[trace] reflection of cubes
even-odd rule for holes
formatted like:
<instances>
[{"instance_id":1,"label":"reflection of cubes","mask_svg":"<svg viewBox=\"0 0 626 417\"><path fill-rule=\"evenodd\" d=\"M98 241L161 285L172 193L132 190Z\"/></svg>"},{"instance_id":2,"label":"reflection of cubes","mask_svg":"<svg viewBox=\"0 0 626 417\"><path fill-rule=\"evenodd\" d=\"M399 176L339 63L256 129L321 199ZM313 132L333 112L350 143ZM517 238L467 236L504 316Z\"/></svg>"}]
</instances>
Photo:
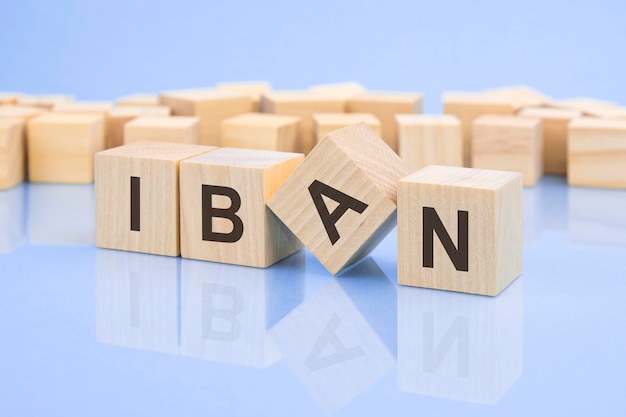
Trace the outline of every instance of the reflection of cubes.
<instances>
[{"instance_id":1,"label":"reflection of cubes","mask_svg":"<svg viewBox=\"0 0 626 417\"><path fill-rule=\"evenodd\" d=\"M496 404L520 377L522 372L523 344L523 315L522 282L518 280L497 298L485 298L459 294L402 287L398 288L398 387L402 391L431 396L485 404Z\"/></svg>"},{"instance_id":2,"label":"reflection of cubes","mask_svg":"<svg viewBox=\"0 0 626 417\"><path fill-rule=\"evenodd\" d=\"M94 243L94 188L89 185L63 185L41 184L30 184L28 188L28 208L27 225L29 240L32 244L57 245L90 245Z\"/></svg>"},{"instance_id":3,"label":"reflection of cubes","mask_svg":"<svg viewBox=\"0 0 626 417\"><path fill-rule=\"evenodd\" d=\"M523 192L523 240L524 246L533 245L539 240L541 234L542 222L542 197L543 195L540 188L535 187L531 188L525 188Z\"/></svg>"},{"instance_id":4,"label":"reflection of cubes","mask_svg":"<svg viewBox=\"0 0 626 417\"><path fill-rule=\"evenodd\" d=\"M331 281L274 327L271 333L272 339L276 342L288 364L322 408L329 413L336 411L362 392L391 369L394 364L394 359L371 327L355 307L336 281Z\"/></svg>"},{"instance_id":5,"label":"reflection of cubes","mask_svg":"<svg viewBox=\"0 0 626 417\"><path fill-rule=\"evenodd\" d=\"M7 190L0 191L0 253L7 253L11 251L23 241L24 237L24 186L20 185Z\"/></svg>"},{"instance_id":6,"label":"reflection of cubes","mask_svg":"<svg viewBox=\"0 0 626 417\"><path fill-rule=\"evenodd\" d=\"M266 367L280 359L280 353L268 338L267 330L304 299L304 254L300 252L266 269L258 269L197 261L183 260L181 279L181 349L183 355L219 362L255 367Z\"/></svg>"},{"instance_id":7,"label":"reflection of cubes","mask_svg":"<svg viewBox=\"0 0 626 417\"><path fill-rule=\"evenodd\" d=\"M626 191L620 190L603 190L586 188L570 187L569 192L569 223L568 227L571 242L600 247L613 247L626 248Z\"/></svg>"},{"instance_id":8,"label":"reflection of cubes","mask_svg":"<svg viewBox=\"0 0 626 417\"><path fill-rule=\"evenodd\" d=\"M179 259L119 251L104 250L98 249L96 255L96 335L98 342L128 347L162 352L172 354L178 354L178 295Z\"/></svg>"}]
</instances>

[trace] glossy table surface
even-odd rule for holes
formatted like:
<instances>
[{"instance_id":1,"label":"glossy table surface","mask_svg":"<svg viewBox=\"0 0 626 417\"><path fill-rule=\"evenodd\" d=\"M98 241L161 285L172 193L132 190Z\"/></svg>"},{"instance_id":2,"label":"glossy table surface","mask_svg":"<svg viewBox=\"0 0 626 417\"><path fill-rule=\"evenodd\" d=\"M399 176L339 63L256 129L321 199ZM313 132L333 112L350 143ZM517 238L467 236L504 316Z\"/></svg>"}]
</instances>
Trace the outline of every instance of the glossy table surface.
<instances>
[{"instance_id":1,"label":"glossy table surface","mask_svg":"<svg viewBox=\"0 0 626 417\"><path fill-rule=\"evenodd\" d=\"M367 259L335 278L307 251L302 251L265 270L94 248L93 186L24 185L0 193L0 415L204 416L213 415L315 416L320 415L591 415L618 414L626 409L623 380L626 370L626 192L568 187L562 177L545 177L536 187L524 190L524 273L496 298L397 286L397 241L395 229Z\"/></svg>"}]
</instances>

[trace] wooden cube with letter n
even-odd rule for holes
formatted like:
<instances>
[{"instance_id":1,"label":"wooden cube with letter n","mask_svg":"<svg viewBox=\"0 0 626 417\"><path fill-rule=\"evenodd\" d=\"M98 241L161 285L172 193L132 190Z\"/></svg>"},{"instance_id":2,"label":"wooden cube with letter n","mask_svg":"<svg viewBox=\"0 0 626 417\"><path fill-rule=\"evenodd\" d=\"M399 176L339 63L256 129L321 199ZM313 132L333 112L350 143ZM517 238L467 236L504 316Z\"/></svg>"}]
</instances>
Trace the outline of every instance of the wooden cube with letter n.
<instances>
[{"instance_id":1,"label":"wooden cube with letter n","mask_svg":"<svg viewBox=\"0 0 626 417\"><path fill-rule=\"evenodd\" d=\"M398 190L398 284L495 296L522 272L522 175L515 172L486 170L432 165L416 172L400 180Z\"/></svg>"},{"instance_id":2,"label":"wooden cube with letter n","mask_svg":"<svg viewBox=\"0 0 626 417\"><path fill-rule=\"evenodd\" d=\"M183 160L215 149L214 147L186 144L175 144L160 142L140 142L99 152L95 157L96 243L97 247L173 256L180 256L179 215L179 163Z\"/></svg>"},{"instance_id":3,"label":"wooden cube with letter n","mask_svg":"<svg viewBox=\"0 0 626 417\"><path fill-rule=\"evenodd\" d=\"M268 202L268 206L311 251L330 272L335 274L368 254L395 224L397 181L410 171L391 148L364 123L359 123L330 133L316 146L299 168Z\"/></svg>"},{"instance_id":4,"label":"wooden cube with letter n","mask_svg":"<svg viewBox=\"0 0 626 417\"><path fill-rule=\"evenodd\" d=\"M267 201L301 163L304 158L303 154L271 151L228 148L222 148L213 152L188 159L181 163L181 254L186 258L257 267L267 267L301 249L302 245L292 233L266 206Z\"/></svg>"}]
</instances>

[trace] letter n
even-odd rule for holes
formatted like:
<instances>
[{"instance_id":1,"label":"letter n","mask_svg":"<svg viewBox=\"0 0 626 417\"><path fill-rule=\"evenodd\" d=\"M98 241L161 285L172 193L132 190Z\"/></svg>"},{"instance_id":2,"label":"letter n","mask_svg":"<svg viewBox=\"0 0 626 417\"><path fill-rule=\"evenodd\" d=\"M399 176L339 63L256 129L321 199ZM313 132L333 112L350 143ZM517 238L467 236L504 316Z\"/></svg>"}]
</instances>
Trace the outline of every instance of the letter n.
<instances>
[{"instance_id":1,"label":"letter n","mask_svg":"<svg viewBox=\"0 0 626 417\"><path fill-rule=\"evenodd\" d=\"M451 238L443 224L435 209L431 207L423 207L423 267L433 268L434 262L434 232L438 236L445 250L457 271L468 271L468 262L469 258L468 245L468 211L457 211L457 220L458 224L457 233L457 246L455 246Z\"/></svg>"}]
</instances>

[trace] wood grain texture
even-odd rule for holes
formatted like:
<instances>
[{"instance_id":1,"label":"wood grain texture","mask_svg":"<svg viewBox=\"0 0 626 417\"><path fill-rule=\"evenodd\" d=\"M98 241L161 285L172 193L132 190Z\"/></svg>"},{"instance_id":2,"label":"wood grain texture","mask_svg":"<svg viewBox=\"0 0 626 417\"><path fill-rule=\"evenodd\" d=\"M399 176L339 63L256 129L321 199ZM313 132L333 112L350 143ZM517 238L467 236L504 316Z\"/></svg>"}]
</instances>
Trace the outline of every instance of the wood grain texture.
<instances>
[{"instance_id":1,"label":"wood grain texture","mask_svg":"<svg viewBox=\"0 0 626 417\"><path fill-rule=\"evenodd\" d=\"M249 94L232 93L210 89L186 90L164 92L159 95L160 103L170 107L173 115L198 117L200 125L200 136L199 143L203 145L219 146L221 123L224 119L238 115L250 112L252 101Z\"/></svg>"},{"instance_id":2,"label":"wood grain texture","mask_svg":"<svg viewBox=\"0 0 626 417\"><path fill-rule=\"evenodd\" d=\"M472 143L472 166L475 168L514 171L522 173L524 186L530 187L535 185L543 175L543 142L542 123L540 119L532 118L524 118L513 116L494 116L481 116L473 122Z\"/></svg>"},{"instance_id":3,"label":"wood grain texture","mask_svg":"<svg viewBox=\"0 0 626 417\"><path fill-rule=\"evenodd\" d=\"M248 81L246 82L227 82L217 83L216 88L219 91L230 93L242 94L249 95L251 100L251 105L250 112L260 112L260 105L261 95L271 91L271 85L266 81Z\"/></svg>"},{"instance_id":4,"label":"wood grain texture","mask_svg":"<svg viewBox=\"0 0 626 417\"><path fill-rule=\"evenodd\" d=\"M24 123L21 119L0 118L0 190L4 190L19 184L24 180L25 174L25 146L23 130L24 130Z\"/></svg>"},{"instance_id":5,"label":"wood grain texture","mask_svg":"<svg viewBox=\"0 0 626 417\"><path fill-rule=\"evenodd\" d=\"M180 256L180 224L179 163L184 159L215 150L215 147L157 142L143 142L123 146L100 152L95 156L96 236L97 247L173 256ZM131 177L140 178L139 197L139 230L131 230Z\"/></svg>"},{"instance_id":6,"label":"wood grain texture","mask_svg":"<svg viewBox=\"0 0 626 417\"><path fill-rule=\"evenodd\" d=\"M581 117L582 113L580 110L567 109L563 108L537 107L527 107L518 112L518 116L523 117L536 118L542 120L543 132L543 169L545 173L565 175L567 166L567 148L568 126L569 122L574 118Z\"/></svg>"},{"instance_id":7,"label":"wood grain texture","mask_svg":"<svg viewBox=\"0 0 626 417\"><path fill-rule=\"evenodd\" d=\"M443 96L444 113L455 116L461 122L463 133L464 165L468 168L471 164L471 142L472 124L475 119L483 115L492 114L513 115L515 112L515 108L508 99L500 97L487 97L481 93L468 93L446 92Z\"/></svg>"},{"instance_id":8,"label":"wood grain texture","mask_svg":"<svg viewBox=\"0 0 626 417\"><path fill-rule=\"evenodd\" d=\"M315 144L315 130L313 118L313 114L318 113L343 113L345 110L345 99L331 95L307 92L286 92L274 92L263 94L261 101L261 108L263 112L295 116L301 117L297 152L308 154L313 148Z\"/></svg>"},{"instance_id":9,"label":"wood grain texture","mask_svg":"<svg viewBox=\"0 0 626 417\"><path fill-rule=\"evenodd\" d=\"M608 120L588 118L579 118L571 121L569 127L567 168L568 176L568 183L572 185L609 188L617 188L622 189L626 188L626 120Z\"/></svg>"},{"instance_id":10,"label":"wood grain texture","mask_svg":"<svg viewBox=\"0 0 626 417\"><path fill-rule=\"evenodd\" d=\"M302 248L302 245L289 229L265 206L267 201L303 161L303 154L229 148L221 148L213 152L197 156L181 162L180 178L181 190L181 251L183 257L188 258L264 268L269 266ZM203 222L210 221L214 232L224 234L235 233L234 221L227 218L217 216L212 218L203 208L203 189L204 185L226 187L235 191L240 199L240 206L233 214L241 221L242 233L232 242L203 239ZM215 208L227 209L233 205L233 200L225 196L215 195L210 198Z\"/></svg>"},{"instance_id":11,"label":"wood grain texture","mask_svg":"<svg viewBox=\"0 0 626 417\"><path fill-rule=\"evenodd\" d=\"M226 119L222 121L221 130L221 143L223 147L243 148L261 150L288 152L295 152L298 148L298 136L301 117L259 113L247 113L241 115Z\"/></svg>"},{"instance_id":12,"label":"wood grain texture","mask_svg":"<svg viewBox=\"0 0 626 417\"><path fill-rule=\"evenodd\" d=\"M160 106L158 94L140 93L135 93L121 97L116 100L116 106L120 107L124 106L141 107L141 108L153 106Z\"/></svg>"},{"instance_id":13,"label":"wood grain texture","mask_svg":"<svg viewBox=\"0 0 626 417\"><path fill-rule=\"evenodd\" d=\"M315 144L319 143L328 133L360 122L365 122L379 137L381 134L381 123L373 114L369 113L315 113L313 117L315 129Z\"/></svg>"},{"instance_id":14,"label":"wood grain texture","mask_svg":"<svg viewBox=\"0 0 626 417\"><path fill-rule=\"evenodd\" d=\"M94 154L103 149L105 132L103 115L95 114L71 114L50 112L34 118L28 122L28 135L27 146L29 178L31 182L75 183L91 183L94 178Z\"/></svg>"},{"instance_id":15,"label":"wood grain texture","mask_svg":"<svg viewBox=\"0 0 626 417\"><path fill-rule=\"evenodd\" d=\"M16 104L23 106L40 107L45 109L50 110L58 104L66 103L70 103L74 101L74 97L71 95L26 95L18 97Z\"/></svg>"},{"instance_id":16,"label":"wood grain texture","mask_svg":"<svg viewBox=\"0 0 626 417\"><path fill-rule=\"evenodd\" d=\"M401 179L398 188L398 284L495 296L522 272L522 179L520 173L432 165ZM455 246L459 248L459 211L467 211L468 260L467 271L457 270L440 241L437 233L433 232L433 267L424 267L424 207L434 209Z\"/></svg>"},{"instance_id":17,"label":"wood grain texture","mask_svg":"<svg viewBox=\"0 0 626 417\"><path fill-rule=\"evenodd\" d=\"M126 123L138 117L145 117L149 116L154 117L170 116L170 108L166 106L135 106L125 105L123 106L114 108L108 113L105 145L104 150L123 145L124 141L124 127Z\"/></svg>"},{"instance_id":18,"label":"wood grain texture","mask_svg":"<svg viewBox=\"0 0 626 417\"><path fill-rule=\"evenodd\" d=\"M363 122L332 132L316 146L302 164L268 202L268 206L331 273L335 274L368 254L395 225L397 181L410 171L390 147ZM361 213L350 208L334 223L339 238L333 243L322 221L309 188L317 181L367 205ZM339 201L332 198L322 200L329 214L334 213Z\"/></svg>"},{"instance_id":19,"label":"wood grain texture","mask_svg":"<svg viewBox=\"0 0 626 417\"><path fill-rule=\"evenodd\" d=\"M445 115L395 115L398 125L399 155L411 170L417 170L432 164L452 166L463 166L463 139L460 121L455 116Z\"/></svg>"},{"instance_id":20,"label":"wood grain texture","mask_svg":"<svg viewBox=\"0 0 626 417\"><path fill-rule=\"evenodd\" d=\"M183 116L147 117L141 116L132 120L124 125L124 144L128 144L145 141L178 143L185 144L197 144L199 141L199 119L196 117Z\"/></svg>"},{"instance_id":21,"label":"wood grain texture","mask_svg":"<svg viewBox=\"0 0 626 417\"><path fill-rule=\"evenodd\" d=\"M398 141L397 122L395 118L396 114L422 113L422 95L418 93L382 92L363 92L348 99L346 103L346 111L350 113L371 113L379 119L381 124L381 138L397 153L398 151Z\"/></svg>"}]
</instances>

